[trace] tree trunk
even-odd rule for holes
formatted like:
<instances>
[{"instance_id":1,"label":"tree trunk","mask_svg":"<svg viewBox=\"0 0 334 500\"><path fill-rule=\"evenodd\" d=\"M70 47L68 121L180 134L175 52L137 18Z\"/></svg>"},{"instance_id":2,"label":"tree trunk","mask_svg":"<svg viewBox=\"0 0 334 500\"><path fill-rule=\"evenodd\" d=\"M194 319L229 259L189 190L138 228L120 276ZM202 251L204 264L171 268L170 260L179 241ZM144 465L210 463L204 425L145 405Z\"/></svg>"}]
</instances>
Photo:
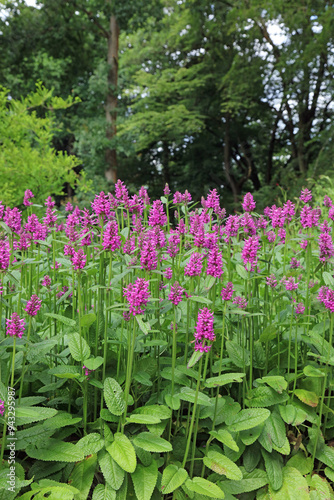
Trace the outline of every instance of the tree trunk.
<instances>
[{"instance_id":1,"label":"tree trunk","mask_svg":"<svg viewBox=\"0 0 334 500\"><path fill-rule=\"evenodd\" d=\"M231 171L231 162L230 139L230 114L226 113L225 117L226 121L225 126L224 154L224 164L226 177L230 185L232 191L235 205L239 203L239 195L240 193L235 179Z\"/></svg>"},{"instance_id":2,"label":"tree trunk","mask_svg":"<svg viewBox=\"0 0 334 500\"><path fill-rule=\"evenodd\" d=\"M118 67L119 35L119 28L116 17L117 16L111 15L110 20L108 42L107 62L108 64L108 88L105 107L107 127L106 134L107 139L110 140L114 138L116 134L117 102ZM105 177L109 181L116 183L117 179L117 158L116 149L108 148L105 155L106 163Z\"/></svg>"}]
</instances>

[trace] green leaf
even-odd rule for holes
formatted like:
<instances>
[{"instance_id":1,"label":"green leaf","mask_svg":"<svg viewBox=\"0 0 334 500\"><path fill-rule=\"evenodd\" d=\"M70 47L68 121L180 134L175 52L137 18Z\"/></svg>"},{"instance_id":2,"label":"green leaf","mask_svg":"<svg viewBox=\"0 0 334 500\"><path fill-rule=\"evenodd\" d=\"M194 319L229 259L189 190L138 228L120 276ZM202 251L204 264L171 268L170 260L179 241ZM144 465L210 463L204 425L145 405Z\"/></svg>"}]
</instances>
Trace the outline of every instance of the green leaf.
<instances>
[{"instance_id":1,"label":"green leaf","mask_svg":"<svg viewBox=\"0 0 334 500\"><path fill-rule=\"evenodd\" d=\"M303 476L312 472L313 467L312 460L312 456L306 457L303 451L298 451L297 454L291 457L286 464L287 467L292 467L298 470Z\"/></svg>"},{"instance_id":2,"label":"green leaf","mask_svg":"<svg viewBox=\"0 0 334 500\"><path fill-rule=\"evenodd\" d=\"M162 420L170 418L172 414L171 409L164 405L160 405L156 404L157 405L148 405L142 406L135 410L136 415L138 413L147 415L151 415L156 417Z\"/></svg>"},{"instance_id":3,"label":"green leaf","mask_svg":"<svg viewBox=\"0 0 334 500\"><path fill-rule=\"evenodd\" d=\"M167 452L172 451L172 446L169 442L162 438L151 433L147 432L143 432L138 435L134 438L134 444L147 451L160 453L161 452Z\"/></svg>"},{"instance_id":4,"label":"green leaf","mask_svg":"<svg viewBox=\"0 0 334 500\"><path fill-rule=\"evenodd\" d=\"M220 429L217 431L210 431L210 435L227 446L234 451L238 452L239 448L237 444L230 433L225 429Z\"/></svg>"},{"instance_id":5,"label":"green leaf","mask_svg":"<svg viewBox=\"0 0 334 500\"><path fill-rule=\"evenodd\" d=\"M57 414L57 410L50 408L39 407L33 406L32 407L26 406L20 406L16 408L15 415L15 426L19 426L47 419L52 417Z\"/></svg>"},{"instance_id":6,"label":"green leaf","mask_svg":"<svg viewBox=\"0 0 334 500\"><path fill-rule=\"evenodd\" d=\"M309 492L308 488L307 481L297 469L290 467L283 467L283 485L278 491L274 491L270 484L269 487L269 494L271 500L309 500Z\"/></svg>"},{"instance_id":7,"label":"green leaf","mask_svg":"<svg viewBox=\"0 0 334 500\"><path fill-rule=\"evenodd\" d=\"M261 378L260 380L264 382L271 387L276 391L281 394L283 391L287 389L288 384L284 377L280 376L266 376Z\"/></svg>"},{"instance_id":8,"label":"green leaf","mask_svg":"<svg viewBox=\"0 0 334 500\"><path fill-rule=\"evenodd\" d=\"M180 399L179 395L175 394L173 396L170 394L166 394L165 397L165 401L168 406L173 410L177 410L176 411L180 408Z\"/></svg>"},{"instance_id":9,"label":"green leaf","mask_svg":"<svg viewBox=\"0 0 334 500\"><path fill-rule=\"evenodd\" d=\"M151 386L153 385L149 374L143 371L139 371L141 372L138 372L133 375L133 379L137 381L139 384L147 386Z\"/></svg>"},{"instance_id":10,"label":"green leaf","mask_svg":"<svg viewBox=\"0 0 334 500\"><path fill-rule=\"evenodd\" d=\"M221 475L226 475L227 478L235 480L239 480L243 478L242 473L238 466L228 458L220 453L215 451L209 451L207 457L203 457L203 461L206 466L215 472Z\"/></svg>"},{"instance_id":11,"label":"green leaf","mask_svg":"<svg viewBox=\"0 0 334 500\"><path fill-rule=\"evenodd\" d=\"M125 410L125 404L123 391L121 387L115 379L109 377L104 380L104 398L107 406L110 412L115 415L119 416L123 414Z\"/></svg>"},{"instance_id":12,"label":"green leaf","mask_svg":"<svg viewBox=\"0 0 334 500\"><path fill-rule=\"evenodd\" d=\"M324 377L325 375L325 374L324 370L317 368L311 365L308 365L303 368L303 372L305 376L310 377Z\"/></svg>"},{"instance_id":13,"label":"green leaf","mask_svg":"<svg viewBox=\"0 0 334 500\"><path fill-rule=\"evenodd\" d=\"M154 459L149 466L145 467L139 463L137 466L135 472L130 475L132 479L136 495L138 500L150 500L154 489L157 482L158 474L158 470L157 463Z\"/></svg>"},{"instance_id":14,"label":"green leaf","mask_svg":"<svg viewBox=\"0 0 334 500\"><path fill-rule=\"evenodd\" d=\"M307 419L308 415L305 411L293 405L290 404L285 406L279 405L279 411L281 416L285 423L297 426L304 422Z\"/></svg>"},{"instance_id":15,"label":"green leaf","mask_svg":"<svg viewBox=\"0 0 334 500\"><path fill-rule=\"evenodd\" d=\"M325 271L322 274L322 276L326 286L328 286L332 288L334 288L334 280L332 276L329 272Z\"/></svg>"},{"instance_id":16,"label":"green leaf","mask_svg":"<svg viewBox=\"0 0 334 500\"><path fill-rule=\"evenodd\" d=\"M96 320L96 315L93 313L89 313L84 315L80 318L80 323L82 328L83 327L87 328L91 326Z\"/></svg>"},{"instance_id":17,"label":"green leaf","mask_svg":"<svg viewBox=\"0 0 334 500\"><path fill-rule=\"evenodd\" d=\"M53 417L48 419L42 424L44 428L51 429L57 429L65 427L65 426L74 425L77 423L81 422L82 418L80 417L73 418L72 415L65 412L61 413L59 413ZM21 402L22 404L22 399Z\"/></svg>"},{"instance_id":18,"label":"green leaf","mask_svg":"<svg viewBox=\"0 0 334 500\"><path fill-rule=\"evenodd\" d=\"M273 405L282 403L288 400L289 398L288 394L284 391L280 394L270 387L264 386L260 386L253 391L251 398L245 401L247 406L255 408L272 406Z\"/></svg>"},{"instance_id":19,"label":"green leaf","mask_svg":"<svg viewBox=\"0 0 334 500\"><path fill-rule=\"evenodd\" d=\"M136 315L136 320L138 324L141 331L146 335L149 333L150 327L149 323L145 323L143 320L141 315Z\"/></svg>"},{"instance_id":20,"label":"green leaf","mask_svg":"<svg viewBox=\"0 0 334 500\"><path fill-rule=\"evenodd\" d=\"M223 386L224 385L235 382L242 382L242 378L247 374L244 373L228 373L216 377L212 377L207 379L205 383L205 386L210 388L213 387Z\"/></svg>"},{"instance_id":21,"label":"green leaf","mask_svg":"<svg viewBox=\"0 0 334 500\"><path fill-rule=\"evenodd\" d=\"M228 430L232 432L237 432L255 427L262 423L270 417L270 410L263 408L256 408L250 409L241 410L234 418L232 422L228 427Z\"/></svg>"},{"instance_id":22,"label":"green leaf","mask_svg":"<svg viewBox=\"0 0 334 500\"><path fill-rule=\"evenodd\" d=\"M73 333L69 338L69 343L68 343L71 355L76 361L81 361L82 363L84 359L89 358L90 354L90 349L86 341L81 335L77 333Z\"/></svg>"},{"instance_id":23,"label":"green leaf","mask_svg":"<svg viewBox=\"0 0 334 500\"><path fill-rule=\"evenodd\" d=\"M248 274L247 270L244 267L237 263L236 266L236 271L241 278L246 281L247 281L249 277Z\"/></svg>"},{"instance_id":24,"label":"green leaf","mask_svg":"<svg viewBox=\"0 0 334 500\"><path fill-rule=\"evenodd\" d=\"M123 483L125 474L124 470L119 466L111 456L109 452L105 450L101 450L98 454L98 461L103 475L106 482L115 490L119 490Z\"/></svg>"},{"instance_id":25,"label":"green leaf","mask_svg":"<svg viewBox=\"0 0 334 500\"><path fill-rule=\"evenodd\" d=\"M76 444L76 447L82 449L85 455L85 456L95 454L102 449L104 445L104 441L98 433L89 433L78 441Z\"/></svg>"},{"instance_id":26,"label":"green leaf","mask_svg":"<svg viewBox=\"0 0 334 500\"><path fill-rule=\"evenodd\" d=\"M26 450L27 455L32 458L39 460L46 461L73 462L77 462L84 459L84 454L82 450L78 448L73 444L68 442L64 442L53 438L48 438L47 440L38 443L38 449L33 445L29 445Z\"/></svg>"},{"instance_id":27,"label":"green leaf","mask_svg":"<svg viewBox=\"0 0 334 500\"><path fill-rule=\"evenodd\" d=\"M316 393L302 389L295 389L295 394L301 401L309 406L313 407L317 407L319 399Z\"/></svg>"},{"instance_id":28,"label":"green leaf","mask_svg":"<svg viewBox=\"0 0 334 500\"><path fill-rule=\"evenodd\" d=\"M265 433L271 441L274 444L278 447L282 447L284 445L286 436L286 430L285 425L278 411L275 409L271 414L267 420L265 421L264 426L263 433Z\"/></svg>"},{"instance_id":29,"label":"green leaf","mask_svg":"<svg viewBox=\"0 0 334 500\"><path fill-rule=\"evenodd\" d=\"M239 435L241 440L246 446L250 446L252 444L258 439L262 432L263 431L264 423L250 429L245 430L241 431Z\"/></svg>"},{"instance_id":30,"label":"green leaf","mask_svg":"<svg viewBox=\"0 0 334 500\"><path fill-rule=\"evenodd\" d=\"M188 479L185 484L189 490L199 494L204 495L211 498L220 499L224 499L224 492L215 484L203 478L199 477L195 477L192 479Z\"/></svg>"},{"instance_id":31,"label":"green leaf","mask_svg":"<svg viewBox=\"0 0 334 500\"><path fill-rule=\"evenodd\" d=\"M92 500L116 500L116 491L108 484L104 485L100 484L98 484L93 491Z\"/></svg>"},{"instance_id":32,"label":"green leaf","mask_svg":"<svg viewBox=\"0 0 334 500\"><path fill-rule=\"evenodd\" d=\"M207 305L211 305L212 303L213 302L209 299L202 296L196 296L192 295L194 296L189 297L189 300L194 302Z\"/></svg>"},{"instance_id":33,"label":"green leaf","mask_svg":"<svg viewBox=\"0 0 334 500\"><path fill-rule=\"evenodd\" d=\"M128 438L124 435L120 433L116 433L114 436L114 441L107 449L111 456L120 467L125 471L131 473L135 471L137 463L135 451L132 444Z\"/></svg>"},{"instance_id":34,"label":"green leaf","mask_svg":"<svg viewBox=\"0 0 334 500\"><path fill-rule=\"evenodd\" d=\"M265 450L261 448L261 452L265 463L265 469L267 473L270 485L273 490L277 490L281 488L283 483L282 463L282 459L280 455L276 452L269 453Z\"/></svg>"},{"instance_id":35,"label":"green leaf","mask_svg":"<svg viewBox=\"0 0 334 500\"><path fill-rule=\"evenodd\" d=\"M60 315L52 313L43 313L44 317L49 317L58 321L68 326L75 327L76 325L76 321L70 318Z\"/></svg>"},{"instance_id":36,"label":"green leaf","mask_svg":"<svg viewBox=\"0 0 334 500\"><path fill-rule=\"evenodd\" d=\"M249 366L250 362L249 353L249 351L241 347L237 342L231 341L227 341L226 343L226 347L229 357L236 367L243 368L246 366Z\"/></svg>"},{"instance_id":37,"label":"green leaf","mask_svg":"<svg viewBox=\"0 0 334 500\"><path fill-rule=\"evenodd\" d=\"M137 414L133 414L128 417L127 417L126 421L129 425L131 423L140 424L156 424L161 422L161 420L157 417L153 415Z\"/></svg>"},{"instance_id":38,"label":"green leaf","mask_svg":"<svg viewBox=\"0 0 334 500\"><path fill-rule=\"evenodd\" d=\"M334 480L334 470L328 467L326 467L324 471L326 476L327 476L328 479L333 482Z\"/></svg>"},{"instance_id":39,"label":"green leaf","mask_svg":"<svg viewBox=\"0 0 334 500\"><path fill-rule=\"evenodd\" d=\"M85 359L83 363L83 365L85 365L88 370L95 370L99 368L103 363L103 358L100 356L98 356L94 358Z\"/></svg>"},{"instance_id":40,"label":"green leaf","mask_svg":"<svg viewBox=\"0 0 334 500\"><path fill-rule=\"evenodd\" d=\"M161 483L161 490L163 494L169 494L178 488L185 482L188 477L188 474L186 470L175 465L168 465L163 472Z\"/></svg>"},{"instance_id":41,"label":"green leaf","mask_svg":"<svg viewBox=\"0 0 334 500\"><path fill-rule=\"evenodd\" d=\"M76 500L86 500L87 498L93 481L97 463L97 459L96 455L91 455L93 456L88 457L82 461L76 464L69 478L69 483L76 488L81 492L75 496Z\"/></svg>"},{"instance_id":42,"label":"green leaf","mask_svg":"<svg viewBox=\"0 0 334 500\"><path fill-rule=\"evenodd\" d=\"M73 378L77 378L80 376L79 369L77 366L67 365L59 365L59 366L49 369L48 372L49 374L54 375L58 378L67 378L71 379Z\"/></svg>"},{"instance_id":43,"label":"green leaf","mask_svg":"<svg viewBox=\"0 0 334 500\"><path fill-rule=\"evenodd\" d=\"M196 391L195 390L190 388L191 387L183 387L178 395L181 400L187 401L193 403L195 402ZM211 406L211 402L209 397L203 393L202 392L198 392L197 401L197 405Z\"/></svg>"},{"instance_id":44,"label":"green leaf","mask_svg":"<svg viewBox=\"0 0 334 500\"><path fill-rule=\"evenodd\" d=\"M187 366L187 368L190 368L194 366L200 359L203 355L204 353L200 351L194 351L189 360Z\"/></svg>"},{"instance_id":45,"label":"green leaf","mask_svg":"<svg viewBox=\"0 0 334 500\"><path fill-rule=\"evenodd\" d=\"M243 467L240 467L244 478L239 481L234 481L228 480L220 483L225 493L229 493L233 495L237 495L260 489L262 487L268 484L268 478L266 472L262 470L255 469L251 472L247 472Z\"/></svg>"}]
</instances>

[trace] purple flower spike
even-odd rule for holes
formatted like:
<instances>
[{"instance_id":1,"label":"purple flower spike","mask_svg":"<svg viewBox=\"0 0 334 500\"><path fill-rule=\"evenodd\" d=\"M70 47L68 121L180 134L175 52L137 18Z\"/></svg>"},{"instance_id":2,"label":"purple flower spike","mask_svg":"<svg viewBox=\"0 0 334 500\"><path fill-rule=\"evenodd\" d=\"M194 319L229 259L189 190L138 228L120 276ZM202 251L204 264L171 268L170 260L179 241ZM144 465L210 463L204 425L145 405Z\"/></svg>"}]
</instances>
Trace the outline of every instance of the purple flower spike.
<instances>
[{"instance_id":1,"label":"purple flower spike","mask_svg":"<svg viewBox=\"0 0 334 500\"><path fill-rule=\"evenodd\" d=\"M138 314L142 314L145 312L145 308L148 302L150 296L149 291L149 281L147 281L142 278L138 278L134 283L130 283L127 288L123 288L123 294L127 299L129 303L129 311L134 317Z\"/></svg>"},{"instance_id":2,"label":"purple flower spike","mask_svg":"<svg viewBox=\"0 0 334 500\"><path fill-rule=\"evenodd\" d=\"M27 303L25 310L29 316L36 316L38 312L41 308L42 301L38 298L38 296L34 294Z\"/></svg>"},{"instance_id":3,"label":"purple flower spike","mask_svg":"<svg viewBox=\"0 0 334 500\"><path fill-rule=\"evenodd\" d=\"M22 338L25 328L25 324L24 319L21 319L19 315L17 313L13 313L10 319L6 319L6 335L12 336L13 337Z\"/></svg>"},{"instance_id":4,"label":"purple flower spike","mask_svg":"<svg viewBox=\"0 0 334 500\"><path fill-rule=\"evenodd\" d=\"M181 287L177 281L171 286L171 290L168 298L176 307L182 300L183 294L185 290Z\"/></svg>"},{"instance_id":5,"label":"purple flower spike","mask_svg":"<svg viewBox=\"0 0 334 500\"><path fill-rule=\"evenodd\" d=\"M23 203L26 206L31 206L33 204L30 200L35 197L31 190L29 190L29 189L25 191Z\"/></svg>"},{"instance_id":6,"label":"purple flower spike","mask_svg":"<svg viewBox=\"0 0 334 500\"><path fill-rule=\"evenodd\" d=\"M199 311L194 335L195 339L195 351L207 352L211 349L211 345L207 345L207 341L212 342L215 340L215 336L213 324L214 324L214 315L212 311L207 308L204 308Z\"/></svg>"}]
</instances>

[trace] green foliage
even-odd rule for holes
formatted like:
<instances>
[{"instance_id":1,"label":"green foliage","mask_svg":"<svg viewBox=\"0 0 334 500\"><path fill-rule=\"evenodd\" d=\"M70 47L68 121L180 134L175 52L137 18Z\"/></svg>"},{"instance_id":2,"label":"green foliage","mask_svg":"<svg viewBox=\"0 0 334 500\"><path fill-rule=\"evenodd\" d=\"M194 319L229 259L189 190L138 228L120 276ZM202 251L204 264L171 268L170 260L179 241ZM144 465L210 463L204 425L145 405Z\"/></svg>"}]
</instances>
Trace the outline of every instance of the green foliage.
<instances>
[{"instance_id":1,"label":"green foliage","mask_svg":"<svg viewBox=\"0 0 334 500\"><path fill-rule=\"evenodd\" d=\"M54 112L58 109L64 109L79 101L69 98L65 100L53 96L51 92L38 83L35 92L28 95L25 99L17 100L11 99L8 89L0 89L0 141L1 145L0 160L0 174L2 181L2 191L1 196L3 203L10 205L18 205L22 203L25 189L30 189L35 195L35 203L41 203L49 194L61 194L65 182L73 186L75 182L76 175L73 169L80 163L74 156L69 156L65 153L57 154L52 145L55 127ZM39 116L37 111L42 108L46 110L45 117Z\"/></svg>"}]
</instances>

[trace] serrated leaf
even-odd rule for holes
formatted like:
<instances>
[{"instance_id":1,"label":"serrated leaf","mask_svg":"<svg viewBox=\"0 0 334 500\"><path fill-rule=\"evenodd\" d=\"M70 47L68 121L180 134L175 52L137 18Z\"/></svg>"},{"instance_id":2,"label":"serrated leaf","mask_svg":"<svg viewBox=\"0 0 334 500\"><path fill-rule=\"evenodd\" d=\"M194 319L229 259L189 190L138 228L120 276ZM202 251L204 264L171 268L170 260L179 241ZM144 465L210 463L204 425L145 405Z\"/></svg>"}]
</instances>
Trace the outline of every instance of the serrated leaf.
<instances>
[{"instance_id":1,"label":"serrated leaf","mask_svg":"<svg viewBox=\"0 0 334 500\"><path fill-rule=\"evenodd\" d=\"M76 361L80 361L83 362L85 358L89 358L90 354L90 349L86 341L81 335L77 333L73 333L69 338L69 343L68 343L71 355Z\"/></svg>"},{"instance_id":2,"label":"serrated leaf","mask_svg":"<svg viewBox=\"0 0 334 500\"><path fill-rule=\"evenodd\" d=\"M125 403L124 398L123 391L121 387L115 379L109 377L104 380L104 398L107 406L110 412L114 415L119 416L123 414L125 410Z\"/></svg>"},{"instance_id":3,"label":"serrated leaf","mask_svg":"<svg viewBox=\"0 0 334 500\"><path fill-rule=\"evenodd\" d=\"M269 484L269 494L271 500L309 500L309 492L307 482L305 478L301 474L298 470L291 467L283 467L283 485L278 491L274 491L272 487Z\"/></svg>"},{"instance_id":4,"label":"serrated leaf","mask_svg":"<svg viewBox=\"0 0 334 500\"><path fill-rule=\"evenodd\" d=\"M104 445L104 441L98 433L89 433L78 441L76 444L77 448L78 448L82 449L85 455L85 456L95 454L102 449Z\"/></svg>"},{"instance_id":5,"label":"serrated leaf","mask_svg":"<svg viewBox=\"0 0 334 500\"><path fill-rule=\"evenodd\" d=\"M149 323L145 323L143 320L141 315L136 315L136 320L138 324L141 331L146 335L149 333L150 327Z\"/></svg>"},{"instance_id":6,"label":"serrated leaf","mask_svg":"<svg viewBox=\"0 0 334 500\"><path fill-rule=\"evenodd\" d=\"M132 473L136 468L137 463L135 451L133 446L129 439L124 435L120 433L116 433L114 436L114 441L107 449L111 456L122 469L127 472Z\"/></svg>"},{"instance_id":7,"label":"serrated leaf","mask_svg":"<svg viewBox=\"0 0 334 500\"><path fill-rule=\"evenodd\" d=\"M123 483L125 474L124 470L119 466L111 456L109 452L105 450L101 450L98 454L98 461L103 475L106 482L115 490L119 490Z\"/></svg>"},{"instance_id":8,"label":"serrated leaf","mask_svg":"<svg viewBox=\"0 0 334 500\"><path fill-rule=\"evenodd\" d=\"M82 461L76 464L70 476L69 480L69 484L74 487L78 489L80 493L75 496L75 500L86 500L87 498L93 481L97 463L97 459L96 455L91 455L93 456L88 457Z\"/></svg>"},{"instance_id":9,"label":"serrated leaf","mask_svg":"<svg viewBox=\"0 0 334 500\"><path fill-rule=\"evenodd\" d=\"M234 341L227 341L226 344L227 354L228 352L229 357L234 364L236 366L240 368L244 368L244 366L249 366L250 362L249 351L244 348Z\"/></svg>"},{"instance_id":10,"label":"serrated leaf","mask_svg":"<svg viewBox=\"0 0 334 500\"><path fill-rule=\"evenodd\" d=\"M142 406L134 411L138 414L152 415L162 420L170 418L172 414L171 409L164 405L160 405L156 404L157 405L148 405Z\"/></svg>"},{"instance_id":11,"label":"serrated leaf","mask_svg":"<svg viewBox=\"0 0 334 500\"><path fill-rule=\"evenodd\" d=\"M203 478L199 477L195 477L192 479L188 479L185 484L189 490L199 494L204 495L211 498L220 499L224 499L224 492L215 484Z\"/></svg>"},{"instance_id":12,"label":"serrated leaf","mask_svg":"<svg viewBox=\"0 0 334 500\"><path fill-rule=\"evenodd\" d=\"M284 391L280 394L270 387L264 386L260 386L254 390L251 397L246 402L247 406L254 408L262 408L282 403L288 400L289 398L288 394Z\"/></svg>"},{"instance_id":13,"label":"serrated leaf","mask_svg":"<svg viewBox=\"0 0 334 500\"><path fill-rule=\"evenodd\" d=\"M212 301L211 300L206 298L202 296L196 296L192 295L189 299L190 301L198 303L207 305L211 305L212 303Z\"/></svg>"},{"instance_id":14,"label":"serrated leaf","mask_svg":"<svg viewBox=\"0 0 334 500\"><path fill-rule=\"evenodd\" d=\"M161 483L161 490L163 494L169 494L178 488L185 482L188 477L188 473L184 468L180 468L175 465L168 465L163 472Z\"/></svg>"},{"instance_id":15,"label":"serrated leaf","mask_svg":"<svg viewBox=\"0 0 334 500\"><path fill-rule=\"evenodd\" d=\"M82 450L78 448L73 444L68 442L64 442L53 438L49 438L44 442L38 442L38 449L33 445L29 445L26 450L27 455L32 458L39 460L46 461L73 462L80 461L84 459L84 454Z\"/></svg>"},{"instance_id":16,"label":"serrated leaf","mask_svg":"<svg viewBox=\"0 0 334 500\"><path fill-rule=\"evenodd\" d=\"M172 451L172 446L169 442L162 438L151 433L147 432L143 432L138 435L134 438L134 444L147 451L160 453L161 452L167 452Z\"/></svg>"},{"instance_id":17,"label":"serrated leaf","mask_svg":"<svg viewBox=\"0 0 334 500\"><path fill-rule=\"evenodd\" d=\"M148 373L141 371L142 372L138 372L133 375L133 379L137 381L139 384L151 387L153 384Z\"/></svg>"},{"instance_id":18,"label":"serrated leaf","mask_svg":"<svg viewBox=\"0 0 334 500\"><path fill-rule=\"evenodd\" d=\"M92 500L116 500L116 491L108 484L104 485L100 484L98 484L93 491Z\"/></svg>"},{"instance_id":19,"label":"serrated leaf","mask_svg":"<svg viewBox=\"0 0 334 500\"><path fill-rule=\"evenodd\" d=\"M242 473L238 466L228 458L220 453L215 451L209 451L207 457L203 457L203 461L206 466L215 472L221 475L225 475L228 479L239 480L243 478Z\"/></svg>"},{"instance_id":20,"label":"serrated leaf","mask_svg":"<svg viewBox=\"0 0 334 500\"><path fill-rule=\"evenodd\" d=\"M81 417L73 418L71 414L65 412L63 413L59 413L53 417L48 419L42 424L45 428L50 429L55 429L62 428L66 426L73 425L80 422L82 419Z\"/></svg>"},{"instance_id":21,"label":"serrated leaf","mask_svg":"<svg viewBox=\"0 0 334 500\"><path fill-rule=\"evenodd\" d=\"M176 411L180 408L180 404L181 404L179 395L175 394L174 395L168 394L166 394L164 398L166 403L172 410L176 410Z\"/></svg>"},{"instance_id":22,"label":"serrated leaf","mask_svg":"<svg viewBox=\"0 0 334 500\"><path fill-rule=\"evenodd\" d=\"M68 326L75 327L76 325L76 321L70 318L60 315L53 313L44 313L44 316L49 317L58 321Z\"/></svg>"},{"instance_id":23,"label":"serrated leaf","mask_svg":"<svg viewBox=\"0 0 334 500\"><path fill-rule=\"evenodd\" d=\"M310 377L324 377L325 375L325 374L324 370L317 368L311 365L308 365L303 368L303 372L305 376Z\"/></svg>"},{"instance_id":24,"label":"serrated leaf","mask_svg":"<svg viewBox=\"0 0 334 500\"><path fill-rule=\"evenodd\" d=\"M307 419L308 415L305 411L290 404L285 406L279 405L279 411L281 416L285 423L290 424L297 426L304 422Z\"/></svg>"},{"instance_id":25,"label":"serrated leaf","mask_svg":"<svg viewBox=\"0 0 334 500\"><path fill-rule=\"evenodd\" d=\"M272 388L279 393L282 393L284 389L285 391L287 388L288 384L284 377L280 376L266 376L264 377L260 380L264 382Z\"/></svg>"},{"instance_id":26,"label":"serrated leaf","mask_svg":"<svg viewBox=\"0 0 334 500\"><path fill-rule=\"evenodd\" d=\"M245 409L240 411L234 418L232 422L228 427L229 432L237 432L249 429L258 425L262 423L270 417L270 411L265 408L253 408L251 409Z\"/></svg>"},{"instance_id":27,"label":"serrated leaf","mask_svg":"<svg viewBox=\"0 0 334 500\"><path fill-rule=\"evenodd\" d=\"M234 451L238 452L239 448L237 444L230 433L225 429L220 429L217 431L210 431L211 436L227 446Z\"/></svg>"},{"instance_id":28,"label":"serrated leaf","mask_svg":"<svg viewBox=\"0 0 334 500\"><path fill-rule=\"evenodd\" d=\"M258 439L262 432L263 431L264 423L250 429L245 430L241 431L240 432L239 436L241 440L246 446L250 446L252 444Z\"/></svg>"},{"instance_id":29,"label":"serrated leaf","mask_svg":"<svg viewBox=\"0 0 334 500\"><path fill-rule=\"evenodd\" d=\"M196 392L195 390L190 388L191 387L183 387L178 395L180 399L189 402L193 403L195 402ZM197 405L211 406L211 402L209 397L203 393L202 392L198 392L197 401Z\"/></svg>"},{"instance_id":30,"label":"serrated leaf","mask_svg":"<svg viewBox=\"0 0 334 500\"><path fill-rule=\"evenodd\" d=\"M224 385L235 382L242 382L242 378L247 374L244 373L228 373L216 377L212 377L207 379L205 383L205 386L210 388L213 387L223 386Z\"/></svg>"},{"instance_id":31,"label":"serrated leaf","mask_svg":"<svg viewBox=\"0 0 334 500\"><path fill-rule=\"evenodd\" d=\"M328 479L330 479L330 481L334 482L334 470L328 467L326 467L324 471L326 476L327 476Z\"/></svg>"},{"instance_id":32,"label":"serrated leaf","mask_svg":"<svg viewBox=\"0 0 334 500\"><path fill-rule=\"evenodd\" d=\"M319 399L316 393L302 389L295 389L295 394L301 401L309 406L313 407L317 407Z\"/></svg>"},{"instance_id":33,"label":"serrated leaf","mask_svg":"<svg viewBox=\"0 0 334 500\"><path fill-rule=\"evenodd\" d=\"M194 366L200 359L203 356L204 352L198 351L194 351L189 360L187 366L187 368L190 368Z\"/></svg>"},{"instance_id":34,"label":"serrated leaf","mask_svg":"<svg viewBox=\"0 0 334 500\"><path fill-rule=\"evenodd\" d=\"M307 474L311 473L313 468L312 458L311 456L307 457L305 456L304 452L298 450L297 454L291 457L286 464L287 467L292 467L296 469L304 476Z\"/></svg>"},{"instance_id":35,"label":"serrated leaf","mask_svg":"<svg viewBox=\"0 0 334 500\"><path fill-rule=\"evenodd\" d=\"M257 490L268 484L268 479L267 475L265 471L259 469L255 469L251 472L247 472L242 466L240 468L243 474L243 478L239 481L234 481L228 480L221 483L222 488L225 493L229 493L233 495L237 495Z\"/></svg>"},{"instance_id":36,"label":"serrated leaf","mask_svg":"<svg viewBox=\"0 0 334 500\"><path fill-rule=\"evenodd\" d=\"M57 410L50 408L39 407L33 406L32 407L26 406L20 406L16 408L15 415L15 426L19 426L39 421L47 419L52 417L57 414Z\"/></svg>"},{"instance_id":37,"label":"serrated leaf","mask_svg":"<svg viewBox=\"0 0 334 500\"><path fill-rule=\"evenodd\" d=\"M276 491L281 488L283 483L282 460L281 456L277 453L273 452L269 454L266 450L262 449L261 452L265 463L265 467L271 488Z\"/></svg>"},{"instance_id":38,"label":"serrated leaf","mask_svg":"<svg viewBox=\"0 0 334 500\"><path fill-rule=\"evenodd\" d=\"M126 423L131 424L131 423L140 424L157 424L161 422L161 420L157 417L153 415L137 414L133 414L126 418Z\"/></svg>"},{"instance_id":39,"label":"serrated leaf","mask_svg":"<svg viewBox=\"0 0 334 500\"><path fill-rule=\"evenodd\" d=\"M265 422L264 425L263 433L267 434L272 443L278 447L282 447L284 445L286 436L286 430L285 425L280 415L277 410L274 410L269 417Z\"/></svg>"},{"instance_id":40,"label":"serrated leaf","mask_svg":"<svg viewBox=\"0 0 334 500\"><path fill-rule=\"evenodd\" d=\"M158 475L158 471L157 462L153 459L151 463L147 468L140 464L137 465L135 472L130 475L132 479L136 495L138 500L150 500L154 489L157 482Z\"/></svg>"},{"instance_id":41,"label":"serrated leaf","mask_svg":"<svg viewBox=\"0 0 334 500\"><path fill-rule=\"evenodd\" d=\"M54 375L58 378L78 378L80 375L79 369L77 366L69 365L59 365L59 366L49 369L48 372L49 374Z\"/></svg>"}]
</instances>

